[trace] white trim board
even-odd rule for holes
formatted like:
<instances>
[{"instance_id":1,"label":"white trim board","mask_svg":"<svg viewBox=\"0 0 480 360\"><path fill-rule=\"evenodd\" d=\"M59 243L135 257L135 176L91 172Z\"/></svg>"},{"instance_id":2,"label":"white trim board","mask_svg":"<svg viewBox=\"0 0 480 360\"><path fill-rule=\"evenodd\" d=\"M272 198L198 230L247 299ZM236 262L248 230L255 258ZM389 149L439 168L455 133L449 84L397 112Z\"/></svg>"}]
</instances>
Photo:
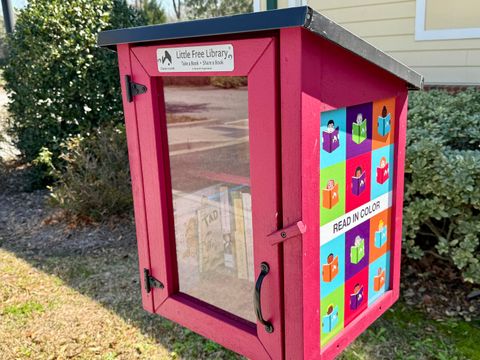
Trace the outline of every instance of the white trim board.
<instances>
[{"instance_id":1,"label":"white trim board","mask_svg":"<svg viewBox=\"0 0 480 360\"><path fill-rule=\"evenodd\" d=\"M261 11L260 2L260 0L253 0L253 10L254 12L258 12Z\"/></svg>"},{"instance_id":2,"label":"white trim board","mask_svg":"<svg viewBox=\"0 0 480 360\"><path fill-rule=\"evenodd\" d=\"M467 28L445 29L427 30L425 29L426 15L426 0L416 0L416 7L415 30L415 40L419 41L432 40L464 39L475 38L480 38L480 28Z\"/></svg>"},{"instance_id":3,"label":"white trim board","mask_svg":"<svg viewBox=\"0 0 480 360\"><path fill-rule=\"evenodd\" d=\"M307 0L288 0L288 7L295 7L300 6L307 5Z\"/></svg>"}]
</instances>

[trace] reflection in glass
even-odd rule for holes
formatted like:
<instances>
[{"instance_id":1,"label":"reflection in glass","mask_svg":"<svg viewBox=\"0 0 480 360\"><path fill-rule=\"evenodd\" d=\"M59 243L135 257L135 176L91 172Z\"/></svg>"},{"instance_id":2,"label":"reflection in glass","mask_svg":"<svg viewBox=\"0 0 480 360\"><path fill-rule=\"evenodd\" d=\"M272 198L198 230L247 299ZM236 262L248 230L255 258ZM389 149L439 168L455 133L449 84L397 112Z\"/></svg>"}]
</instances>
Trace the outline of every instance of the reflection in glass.
<instances>
[{"instance_id":1,"label":"reflection in glass","mask_svg":"<svg viewBox=\"0 0 480 360\"><path fill-rule=\"evenodd\" d=\"M183 78L165 78L168 83L164 89L167 114L167 123L172 185L178 271L180 291L248 320L255 322L253 306L253 289L254 275L250 181L248 123L248 93L245 78ZM216 82L237 84L238 88L223 88L212 86L212 80Z\"/></svg>"}]
</instances>

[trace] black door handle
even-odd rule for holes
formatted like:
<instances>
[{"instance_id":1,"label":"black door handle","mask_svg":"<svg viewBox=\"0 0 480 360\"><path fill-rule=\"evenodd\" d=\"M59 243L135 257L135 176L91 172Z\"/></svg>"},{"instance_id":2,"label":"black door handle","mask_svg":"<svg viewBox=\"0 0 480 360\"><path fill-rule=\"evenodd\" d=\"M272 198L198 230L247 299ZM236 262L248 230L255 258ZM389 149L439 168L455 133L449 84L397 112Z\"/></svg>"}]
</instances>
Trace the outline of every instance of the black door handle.
<instances>
[{"instance_id":1,"label":"black door handle","mask_svg":"<svg viewBox=\"0 0 480 360\"><path fill-rule=\"evenodd\" d=\"M273 333L274 329L272 324L264 319L262 314L261 303L261 289L263 280L269 272L269 265L265 262L261 262L261 271L255 285L254 300L255 311L258 322L265 326L265 330L269 333Z\"/></svg>"}]
</instances>

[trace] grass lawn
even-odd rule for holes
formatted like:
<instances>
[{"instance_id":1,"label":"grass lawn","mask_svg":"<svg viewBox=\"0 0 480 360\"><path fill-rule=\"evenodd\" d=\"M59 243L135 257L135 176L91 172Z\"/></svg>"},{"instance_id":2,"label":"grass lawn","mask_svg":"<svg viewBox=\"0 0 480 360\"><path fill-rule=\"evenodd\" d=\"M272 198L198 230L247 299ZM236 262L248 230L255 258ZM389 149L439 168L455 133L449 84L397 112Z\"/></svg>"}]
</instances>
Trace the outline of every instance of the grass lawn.
<instances>
[{"instance_id":1,"label":"grass lawn","mask_svg":"<svg viewBox=\"0 0 480 360\"><path fill-rule=\"evenodd\" d=\"M228 350L158 316L151 315L143 311L141 307L136 255L129 246L105 248L93 254L44 255L22 259L23 253L18 251L13 252L0 248L0 349L1 359L55 359L59 358L94 359L177 359L234 359L239 357ZM430 320L422 313L410 310L401 302L389 311L355 342L348 349L340 358L348 359L480 359L480 324L475 322L449 321L441 322Z\"/></svg>"}]
</instances>

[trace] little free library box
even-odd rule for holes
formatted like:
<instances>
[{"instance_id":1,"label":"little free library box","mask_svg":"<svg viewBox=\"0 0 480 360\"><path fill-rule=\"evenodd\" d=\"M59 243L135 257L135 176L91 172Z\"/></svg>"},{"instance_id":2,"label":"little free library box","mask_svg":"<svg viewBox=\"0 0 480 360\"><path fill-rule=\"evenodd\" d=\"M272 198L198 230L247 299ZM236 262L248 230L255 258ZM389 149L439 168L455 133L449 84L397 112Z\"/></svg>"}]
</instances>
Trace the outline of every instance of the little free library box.
<instances>
[{"instance_id":1,"label":"little free library box","mask_svg":"<svg viewBox=\"0 0 480 360\"><path fill-rule=\"evenodd\" d=\"M422 88L423 77L307 6L295 8L210 19L107 31L99 34L98 45L117 50L121 81L134 200L143 305L146 310L164 316L251 359L333 359L398 299L399 293L405 147L408 90Z\"/></svg>"}]
</instances>

